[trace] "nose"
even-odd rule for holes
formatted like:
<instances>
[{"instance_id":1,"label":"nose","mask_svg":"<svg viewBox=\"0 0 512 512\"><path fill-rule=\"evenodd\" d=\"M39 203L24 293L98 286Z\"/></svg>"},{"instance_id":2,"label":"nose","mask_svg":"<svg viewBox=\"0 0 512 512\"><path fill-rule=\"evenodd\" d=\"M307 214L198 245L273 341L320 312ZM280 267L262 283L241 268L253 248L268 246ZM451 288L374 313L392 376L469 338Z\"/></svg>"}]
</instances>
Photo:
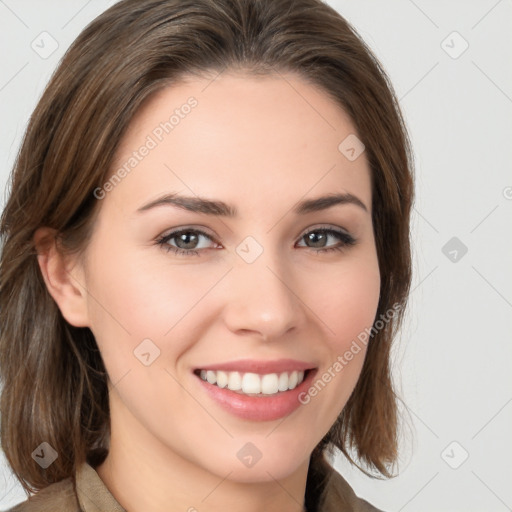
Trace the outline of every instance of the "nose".
<instances>
[{"instance_id":1,"label":"nose","mask_svg":"<svg viewBox=\"0 0 512 512\"><path fill-rule=\"evenodd\" d=\"M284 261L267 249L252 263L247 262L237 256L233 269L229 274L225 289L225 299L223 311L225 324L233 333L259 337L266 341L282 338L294 329L299 329L305 320L304 304L297 292L297 283L294 279L292 269Z\"/></svg>"}]
</instances>

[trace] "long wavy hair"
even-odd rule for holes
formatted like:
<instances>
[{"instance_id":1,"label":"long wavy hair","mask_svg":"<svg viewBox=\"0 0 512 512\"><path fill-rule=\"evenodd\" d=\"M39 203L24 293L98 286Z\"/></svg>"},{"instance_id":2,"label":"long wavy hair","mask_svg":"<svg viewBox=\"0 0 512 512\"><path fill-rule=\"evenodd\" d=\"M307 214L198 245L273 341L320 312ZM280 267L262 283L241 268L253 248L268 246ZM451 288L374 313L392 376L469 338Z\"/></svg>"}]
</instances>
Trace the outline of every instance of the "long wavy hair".
<instances>
[{"instance_id":1,"label":"long wavy hair","mask_svg":"<svg viewBox=\"0 0 512 512\"><path fill-rule=\"evenodd\" d=\"M313 511L330 469L323 456L337 447L354 463L378 475L390 476L389 468L397 459L397 405L390 374L390 348L403 319L411 278L410 215L413 198L413 159L408 134L392 85L377 58L341 14L319 0L123 0L103 13L86 27L65 54L32 115L11 175L9 196L0 221L1 252L0 267L0 314L1 444L11 468L27 492L33 492L71 476L84 460L96 466L105 459L110 428L106 369L90 329L77 328L67 323L47 290L38 265L33 235L40 226L53 227L61 244L67 250L80 252L87 244L99 205L93 191L107 180L118 144L141 104L160 88L171 86L185 75L221 72L226 69L241 69L255 76L292 71L327 94L349 114L364 146L372 177L372 218L381 278L380 298L375 321L397 304L396 315L371 337L360 377L339 418L312 453L306 491L306 506ZM60 454L53 464L42 470L30 454L44 440Z\"/></svg>"}]
</instances>

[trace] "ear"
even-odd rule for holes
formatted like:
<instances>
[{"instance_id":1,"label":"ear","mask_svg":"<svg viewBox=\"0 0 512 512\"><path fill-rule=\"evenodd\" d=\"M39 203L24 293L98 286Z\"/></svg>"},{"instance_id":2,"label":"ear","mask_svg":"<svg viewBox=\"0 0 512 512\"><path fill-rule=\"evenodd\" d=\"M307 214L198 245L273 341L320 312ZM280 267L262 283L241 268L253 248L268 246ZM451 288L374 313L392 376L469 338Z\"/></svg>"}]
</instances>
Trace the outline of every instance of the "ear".
<instances>
[{"instance_id":1,"label":"ear","mask_svg":"<svg viewBox=\"0 0 512 512\"><path fill-rule=\"evenodd\" d=\"M56 230L44 227L38 229L35 233L33 239L37 252L38 263L48 291L57 304L64 318L72 325L76 327L89 327L87 309L87 292L85 288L84 271L77 255L67 254L59 247Z\"/></svg>"}]
</instances>

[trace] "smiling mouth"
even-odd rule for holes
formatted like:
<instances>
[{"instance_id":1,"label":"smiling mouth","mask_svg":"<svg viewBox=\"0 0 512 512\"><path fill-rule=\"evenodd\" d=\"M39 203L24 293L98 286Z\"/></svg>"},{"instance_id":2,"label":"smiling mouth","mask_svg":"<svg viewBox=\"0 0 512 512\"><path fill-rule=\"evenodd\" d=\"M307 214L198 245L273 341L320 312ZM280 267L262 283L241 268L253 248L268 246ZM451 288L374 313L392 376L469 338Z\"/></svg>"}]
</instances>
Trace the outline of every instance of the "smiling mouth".
<instances>
[{"instance_id":1,"label":"smiling mouth","mask_svg":"<svg viewBox=\"0 0 512 512\"><path fill-rule=\"evenodd\" d=\"M196 376L214 386L227 389L240 394L251 396L270 396L280 394L294 389L301 384L311 370L297 371L297 370L285 372L262 374L248 372L228 371L219 371L198 369L193 372Z\"/></svg>"}]
</instances>

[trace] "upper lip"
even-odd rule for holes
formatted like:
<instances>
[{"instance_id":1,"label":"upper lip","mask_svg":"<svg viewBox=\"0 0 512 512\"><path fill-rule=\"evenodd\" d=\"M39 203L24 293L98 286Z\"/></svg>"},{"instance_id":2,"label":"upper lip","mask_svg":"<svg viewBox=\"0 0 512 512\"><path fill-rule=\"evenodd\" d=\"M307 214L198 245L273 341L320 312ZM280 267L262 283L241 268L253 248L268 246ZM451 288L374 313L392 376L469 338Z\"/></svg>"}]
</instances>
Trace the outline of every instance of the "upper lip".
<instances>
[{"instance_id":1,"label":"upper lip","mask_svg":"<svg viewBox=\"0 0 512 512\"><path fill-rule=\"evenodd\" d=\"M196 368L196 370L229 371L227 372L237 371L243 373L252 373L265 374L298 371L304 371L310 369L314 369L315 365L307 362L290 359L282 359L269 361L259 360L251 360L246 359L242 360L232 361L207 365Z\"/></svg>"}]
</instances>

